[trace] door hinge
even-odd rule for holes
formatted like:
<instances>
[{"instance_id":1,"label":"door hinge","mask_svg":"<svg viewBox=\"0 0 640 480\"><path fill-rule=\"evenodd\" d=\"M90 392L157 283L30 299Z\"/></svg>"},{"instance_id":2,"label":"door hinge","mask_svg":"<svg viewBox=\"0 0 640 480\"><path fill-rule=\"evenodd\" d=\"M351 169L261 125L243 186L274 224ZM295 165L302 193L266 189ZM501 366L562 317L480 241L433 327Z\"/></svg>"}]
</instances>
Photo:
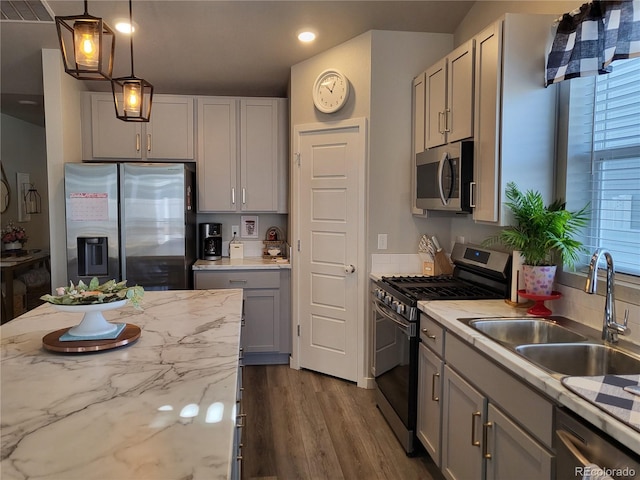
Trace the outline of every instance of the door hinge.
<instances>
[{"instance_id":1,"label":"door hinge","mask_svg":"<svg viewBox=\"0 0 640 480\"><path fill-rule=\"evenodd\" d=\"M295 162L296 162L298 166L300 166L301 160L301 153L297 152L293 155L295 155Z\"/></svg>"},{"instance_id":2,"label":"door hinge","mask_svg":"<svg viewBox=\"0 0 640 480\"><path fill-rule=\"evenodd\" d=\"M301 333L301 326L299 323L297 326L297 336L300 337Z\"/></svg>"}]
</instances>

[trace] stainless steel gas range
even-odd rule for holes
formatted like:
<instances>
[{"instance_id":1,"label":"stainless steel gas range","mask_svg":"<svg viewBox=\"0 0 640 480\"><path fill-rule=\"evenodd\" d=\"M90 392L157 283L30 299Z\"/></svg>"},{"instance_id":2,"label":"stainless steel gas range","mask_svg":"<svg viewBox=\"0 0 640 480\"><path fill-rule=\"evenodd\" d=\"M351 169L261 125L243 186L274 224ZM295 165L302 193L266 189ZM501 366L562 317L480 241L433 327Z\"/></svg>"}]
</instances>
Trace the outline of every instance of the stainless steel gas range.
<instances>
[{"instance_id":1,"label":"stainless steel gas range","mask_svg":"<svg viewBox=\"0 0 640 480\"><path fill-rule=\"evenodd\" d=\"M453 274L429 277L420 275L383 277L376 282L372 295L374 330L374 364L371 372L375 376L377 405L403 446L408 455L414 455L417 445L416 434L418 363L419 325L418 302L426 300L471 300L508 298L510 291L511 258L509 254L490 250L474 245L455 243L451 256L454 266Z\"/></svg>"}]
</instances>

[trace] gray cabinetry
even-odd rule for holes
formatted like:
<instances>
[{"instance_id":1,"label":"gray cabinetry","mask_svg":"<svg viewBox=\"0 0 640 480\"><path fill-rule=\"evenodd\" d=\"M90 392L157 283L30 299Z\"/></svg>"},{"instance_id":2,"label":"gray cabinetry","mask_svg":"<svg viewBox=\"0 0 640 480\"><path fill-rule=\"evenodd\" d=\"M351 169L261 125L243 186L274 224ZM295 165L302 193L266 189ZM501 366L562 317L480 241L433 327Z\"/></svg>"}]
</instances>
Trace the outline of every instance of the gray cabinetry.
<instances>
[{"instance_id":1,"label":"gray cabinetry","mask_svg":"<svg viewBox=\"0 0 640 480\"><path fill-rule=\"evenodd\" d=\"M440 466L440 459L442 404L442 387L444 362L441 357L443 353L444 343L444 329L423 315L421 328L418 361L418 390L417 437L431 457L436 465Z\"/></svg>"},{"instance_id":2,"label":"gray cabinetry","mask_svg":"<svg viewBox=\"0 0 640 480\"><path fill-rule=\"evenodd\" d=\"M202 97L197 100L198 135L198 210L204 212L287 212L287 99L264 98Z\"/></svg>"},{"instance_id":3,"label":"gray cabinetry","mask_svg":"<svg viewBox=\"0 0 640 480\"><path fill-rule=\"evenodd\" d=\"M482 428L485 416L486 398L447 365L444 366L443 401L442 461L441 470L446 478L455 480L482 479L483 460L482 451Z\"/></svg>"},{"instance_id":4,"label":"gray cabinetry","mask_svg":"<svg viewBox=\"0 0 640 480\"><path fill-rule=\"evenodd\" d=\"M425 75L425 148L431 148L451 142L471 137L473 133L473 40L470 40L456 49L443 59L428 69Z\"/></svg>"},{"instance_id":5,"label":"gray cabinetry","mask_svg":"<svg viewBox=\"0 0 640 480\"><path fill-rule=\"evenodd\" d=\"M486 467L486 480L510 478L533 479L552 478L554 456L551 452L553 429L553 404L515 378L455 336L447 335L445 351L445 365L443 398L442 471L448 479L479 478Z\"/></svg>"},{"instance_id":6,"label":"gray cabinetry","mask_svg":"<svg viewBox=\"0 0 640 480\"><path fill-rule=\"evenodd\" d=\"M499 225L509 225L503 200L504 191L507 183L514 180L523 191L531 189L540 191L547 204L551 202L553 191L553 173L555 153L556 113L556 90L553 86L543 88L544 46L554 17L545 15L507 14L475 36L474 153L474 219L478 222L486 222Z\"/></svg>"},{"instance_id":7,"label":"gray cabinetry","mask_svg":"<svg viewBox=\"0 0 640 480\"><path fill-rule=\"evenodd\" d=\"M291 351L290 285L290 273L289 269L257 270L240 269L233 271L194 271L194 289L243 288L244 322L241 341L244 357L243 363L247 365L264 364L288 364Z\"/></svg>"},{"instance_id":8,"label":"gray cabinetry","mask_svg":"<svg viewBox=\"0 0 640 480\"><path fill-rule=\"evenodd\" d=\"M162 161L167 160L194 160L194 98L190 96L168 95L154 95L151 118L148 123L136 122L125 122L116 118L113 97L110 93L84 93L83 98L83 160L103 160L108 159Z\"/></svg>"}]
</instances>

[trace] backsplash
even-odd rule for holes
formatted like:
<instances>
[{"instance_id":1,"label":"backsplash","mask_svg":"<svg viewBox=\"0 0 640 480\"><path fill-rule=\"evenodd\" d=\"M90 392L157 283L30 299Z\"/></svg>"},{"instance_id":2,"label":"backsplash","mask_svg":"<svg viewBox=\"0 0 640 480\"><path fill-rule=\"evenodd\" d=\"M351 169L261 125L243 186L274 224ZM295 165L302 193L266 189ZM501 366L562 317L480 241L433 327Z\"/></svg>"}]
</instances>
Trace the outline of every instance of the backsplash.
<instances>
[{"instance_id":1,"label":"backsplash","mask_svg":"<svg viewBox=\"0 0 640 480\"><path fill-rule=\"evenodd\" d=\"M418 254L371 254L371 273L378 274L421 274L422 270L422 260Z\"/></svg>"}]
</instances>

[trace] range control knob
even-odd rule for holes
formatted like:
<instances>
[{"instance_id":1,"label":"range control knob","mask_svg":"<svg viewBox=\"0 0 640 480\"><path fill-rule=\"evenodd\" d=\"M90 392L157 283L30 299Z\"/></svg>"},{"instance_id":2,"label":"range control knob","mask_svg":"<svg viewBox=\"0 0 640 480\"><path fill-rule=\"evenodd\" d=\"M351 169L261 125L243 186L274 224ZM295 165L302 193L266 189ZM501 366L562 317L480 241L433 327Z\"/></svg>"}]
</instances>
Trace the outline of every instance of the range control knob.
<instances>
[{"instance_id":1,"label":"range control knob","mask_svg":"<svg viewBox=\"0 0 640 480\"><path fill-rule=\"evenodd\" d=\"M388 305L391 304L392 298L393 298L392 296L387 294L384 298L384 302Z\"/></svg>"},{"instance_id":2,"label":"range control knob","mask_svg":"<svg viewBox=\"0 0 640 480\"><path fill-rule=\"evenodd\" d=\"M405 310L405 305L401 303L398 303L396 310L398 314L404 314Z\"/></svg>"}]
</instances>

